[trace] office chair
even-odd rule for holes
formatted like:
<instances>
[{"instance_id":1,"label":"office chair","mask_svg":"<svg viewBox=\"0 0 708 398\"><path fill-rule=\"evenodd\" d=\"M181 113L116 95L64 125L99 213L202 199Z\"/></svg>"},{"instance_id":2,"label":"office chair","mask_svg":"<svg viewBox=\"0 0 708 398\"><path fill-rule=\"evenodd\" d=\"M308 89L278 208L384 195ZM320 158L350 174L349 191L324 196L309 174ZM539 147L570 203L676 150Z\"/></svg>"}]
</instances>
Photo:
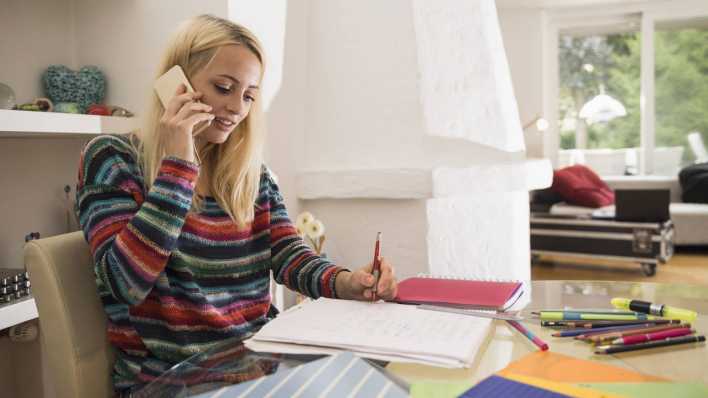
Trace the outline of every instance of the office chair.
<instances>
[{"instance_id":1,"label":"office chair","mask_svg":"<svg viewBox=\"0 0 708 398\"><path fill-rule=\"evenodd\" d=\"M106 325L106 316L97 292L92 257L82 231L29 241L25 247L25 262L32 285L32 290L38 309L42 341L57 398L81 398L112 397L114 393L111 378L114 355L113 348L107 340Z\"/></svg>"}]
</instances>

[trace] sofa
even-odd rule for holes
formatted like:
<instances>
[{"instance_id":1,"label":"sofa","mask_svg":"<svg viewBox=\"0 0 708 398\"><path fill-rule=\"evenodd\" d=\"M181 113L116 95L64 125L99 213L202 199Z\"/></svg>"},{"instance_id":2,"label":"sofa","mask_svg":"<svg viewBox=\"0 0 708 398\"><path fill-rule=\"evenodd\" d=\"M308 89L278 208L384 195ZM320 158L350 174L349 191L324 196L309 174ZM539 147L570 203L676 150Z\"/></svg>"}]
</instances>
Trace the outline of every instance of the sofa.
<instances>
[{"instance_id":1,"label":"sofa","mask_svg":"<svg viewBox=\"0 0 708 398\"><path fill-rule=\"evenodd\" d=\"M681 187L677 176L616 176L602 178L612 189L669 189L671 198L670 209L670 215L675 228L674 245L708 245L708 204L692 203L682 203L681 198Z\"/></svg>"},{"instance_id":2,"label":"sofa","mask_svg":"<svg viewBox=\"0 0 708 398\"><path fill-rule=\"evenodd\" d=\"M669 189L671 198L670 209L670 215L675 229L674 244L678 246L685 246L708 245L708 204L686 203L681 202L681 187L677 176L662 176L656 175L654 176L603 176L602 180L613 190L622 189ZM554 214L575 215L588 215L596 209L569 205L565 203L557 203L550 207L550 212ZM612 211L611 205L607 210Z\"/></svg>"}]
</instances>

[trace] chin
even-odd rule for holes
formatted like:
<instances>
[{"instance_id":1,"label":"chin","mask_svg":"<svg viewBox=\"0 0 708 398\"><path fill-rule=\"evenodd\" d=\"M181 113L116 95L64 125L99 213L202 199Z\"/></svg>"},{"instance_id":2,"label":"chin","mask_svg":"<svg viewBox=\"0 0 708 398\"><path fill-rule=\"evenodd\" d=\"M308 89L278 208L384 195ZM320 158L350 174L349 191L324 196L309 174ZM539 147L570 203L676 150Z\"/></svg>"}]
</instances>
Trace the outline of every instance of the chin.
<instances>
[{"instance_id":1,"label":"chin","mask_svg":"<svg viewBox=\"0 0 708 398\"><path fill-rule=\"evenodd\" d=\"M227 132L211 127L205 130L202 134L199 134L199 138L207 142L217 144L221 144L227 141L231 134L233 130Z\"/></svg>"}]
</instances>

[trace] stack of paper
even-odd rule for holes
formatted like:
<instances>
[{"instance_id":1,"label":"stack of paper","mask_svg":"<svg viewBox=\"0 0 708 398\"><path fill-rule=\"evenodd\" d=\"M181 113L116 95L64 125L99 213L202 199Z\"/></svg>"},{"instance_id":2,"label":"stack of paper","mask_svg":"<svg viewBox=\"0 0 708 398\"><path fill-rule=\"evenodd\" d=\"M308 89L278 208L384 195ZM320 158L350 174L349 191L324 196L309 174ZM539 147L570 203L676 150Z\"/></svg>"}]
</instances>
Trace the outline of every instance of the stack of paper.
<instances>
[{"instance_id":1,"label":"stack of paper","mask_svg":"<svg viewBox=\"0 0 708 398\"><path fill-rule=\"evenodd\" d=\"M420 310L414 306L382 302L372 303L321 298L315 301L304 303L285 312L267 324L252 338L246 341L246 346L255 351L294 353L319 353L330 354L339 350L350 350L364 357L397 362L414 362L447 367L467 367L473 363L479 347L483 344L490 330L491 319L456 315L450 313Z\"/></svg>"}]
</instances>

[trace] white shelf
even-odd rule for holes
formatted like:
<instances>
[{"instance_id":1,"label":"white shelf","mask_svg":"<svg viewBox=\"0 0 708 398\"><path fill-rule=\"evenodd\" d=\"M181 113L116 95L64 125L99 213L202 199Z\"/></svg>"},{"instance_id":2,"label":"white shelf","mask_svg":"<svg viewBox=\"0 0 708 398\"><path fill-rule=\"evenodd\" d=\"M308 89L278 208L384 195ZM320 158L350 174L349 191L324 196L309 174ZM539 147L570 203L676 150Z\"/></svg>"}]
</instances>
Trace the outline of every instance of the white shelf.
<instances>
[{"instance_id":1,"label":"white shelf","mask_svg":"<svg viewBox=\"0 0 708 398\"><path fill-rule=\"evenodd\" d=\"M10 303L0 306L0 330L2 330L27 321L37 318L38 314L35 299L31 296L29 296Z\"/></svg>"},{"instance_id":2,"label":"white shelf","mask_svg":"<svg viewBox=\"0 0 708 398\"><path fill-rule=\"evenodd\" d=\"M125 134L135 130L139 127L139 118L115 117L75 114L10 110L0 110L0 137L19 137L38 136L42 137L61 136L87 136L103 134Z\"/></svg>"}]
</instances>

